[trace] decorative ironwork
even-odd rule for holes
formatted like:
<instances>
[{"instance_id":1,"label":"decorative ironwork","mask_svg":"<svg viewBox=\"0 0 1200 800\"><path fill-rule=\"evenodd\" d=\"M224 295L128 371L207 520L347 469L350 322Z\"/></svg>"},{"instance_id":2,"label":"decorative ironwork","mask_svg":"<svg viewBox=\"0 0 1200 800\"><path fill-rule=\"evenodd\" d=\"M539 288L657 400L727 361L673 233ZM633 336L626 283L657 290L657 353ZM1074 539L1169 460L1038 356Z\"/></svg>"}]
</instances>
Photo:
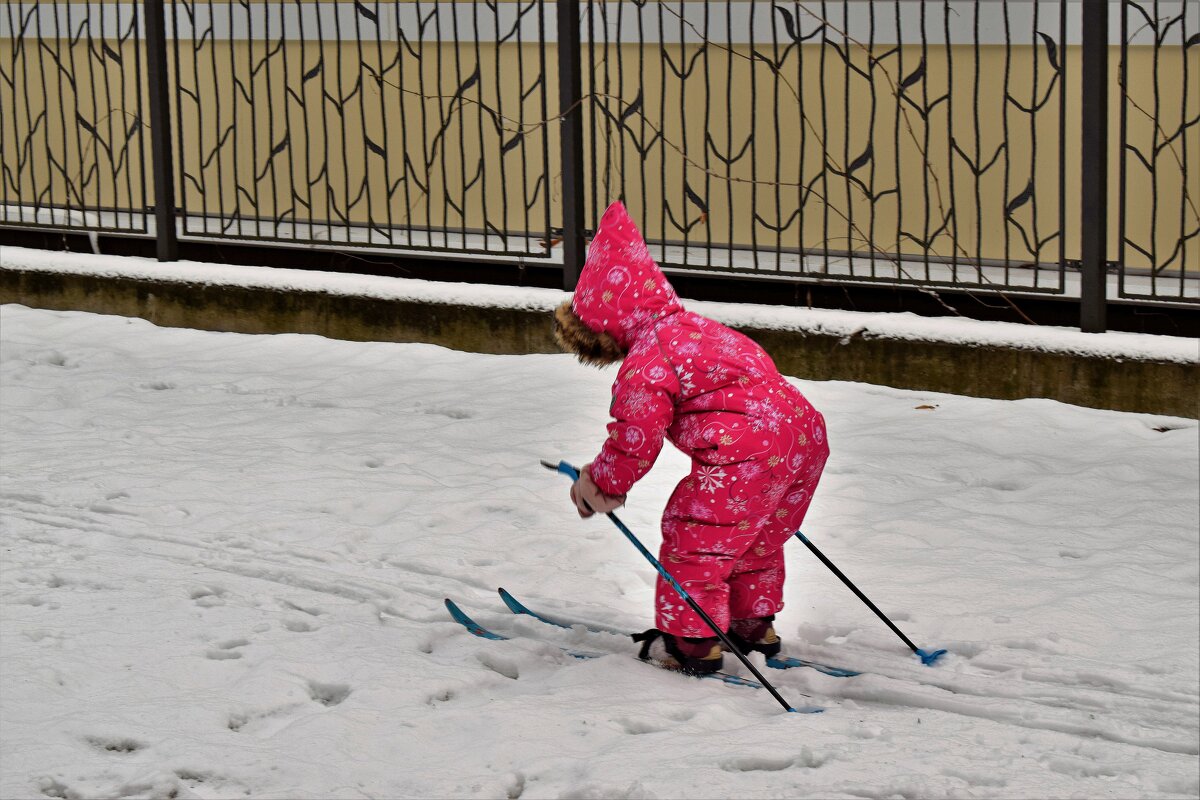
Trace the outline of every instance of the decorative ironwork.
<instances>
[{"instance_id":1,"label":"decorative ironwork","mask_svg":"<svg viewBox=\"0 0 1200 800\"><path fill-rule=\"evenodd\" d=\"M549 141L546 129L545 8L541 0L505 4L396 2L310 3L215 3L210 0L176 0L175 68L185 234L545 257L550 256Z\"/></svg>"},{"instance_id":2,"label":"decorative ironwork","mask_svg":"<svg viewBox=\"0 0 1200 800\"><path fill-rule=\"evenodd\" d=\"M1120 296L1198 301L1197 282L1200 278L1200 210L1195 178L1188 176L1200 167L1200 9L1193 3L1165 4L1127 1L1122 5L1121 28L1119 209L1119 245L1116 261L1120 268Z\"/></svg>"},{"instance_id":3,"label":"decorative ironwork","mask_svg":"<svg viewBox=\"0 0 1200 800\"><path fill-rule=\"evenodd\" d=\"M558 43L574 26L557 26L557 4L539 0L165 0L166 75L144 55L146 13L137 0L7 0L0 12L0 225L154 235L166 223L183 237L485 255L504 260L561 261L564 210L581 208L592 225L609 200L625 199L666 267L797 281L890 283L999 292L1079 295L1080 241L1097 242L1117 263L1107 295L1159 302L1200 302L1200 213L1190 176L1200 159L1200 14L1184 0L1126 0L1110 6L1109 40L1119 51L1119 107L1110 110L1118 157L1096 167L1117 178L1109 207L1115 233L1110 244L1080 217L1079 188L1080 96L1111 88L1080 81L1080 7L1074 0L822 0L600 0L580 3L580 102L558 105ZM173 165L175 201L151 218L149 112L165 107L150 87L169 88L171 140L153 149L160 165ZM563 171L563 118L583 117L583 156ZM582 235L572 210L570 243Z\"/></svg>"},{"instance_id":4,"label":"decorative ironwork","mask_svg":"<svg viewBox=\"0 0 1200 800\"><path fill-rule=\"evenodd\" d=\"M21 225L78 230L147 233L148 229L143 107L141 90L142 46L138 4L107 4L93 14L93 3L44 2L31 3L5 2L0 13L0 225Z\"/></svg>"},{"instance_id":5,"label":"decorative ironwork","mask_svg":"<svg viewBox=\"0 0 1200 800\"><path fill-rule=\"evenodd\" d=\"M939 2L801 2L737 3L717 2L591 3L586 35L591 44L585 66L593 97L591 205L594 213L616 195L627 199L650 229L664 263L680 267L764 274L1062 292L1064 287L1065 151L1067 3L1046 14L1042 4Z\"/></svg>"}]
</instances>

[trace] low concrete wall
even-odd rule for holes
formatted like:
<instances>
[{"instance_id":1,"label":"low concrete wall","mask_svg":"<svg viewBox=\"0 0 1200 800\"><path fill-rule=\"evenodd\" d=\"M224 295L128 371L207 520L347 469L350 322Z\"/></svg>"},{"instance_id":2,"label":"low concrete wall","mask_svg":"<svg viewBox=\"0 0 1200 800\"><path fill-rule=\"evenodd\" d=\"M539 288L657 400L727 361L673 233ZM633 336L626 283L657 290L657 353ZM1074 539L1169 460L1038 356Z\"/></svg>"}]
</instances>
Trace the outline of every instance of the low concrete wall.
<instances>
[{"instance_id":1,"label":"low concrete wall","mask_svg":"<svg viewBox=\"0 0 1200 800\"><path fill-rule=\"evenodd\" d=\"M794 332L746 329L747 333L771 352L783 373L809 378L857 381L895 387L999 399L1048 398L1081 406L1200 418L1200 368L1193 364L1088 357L1020 349L977 347L937 342L855 337L848 341L832 337L803 336Z\"/></svg>"},{"instance_id":2,"label":"low concrete wall","mask_svg":"<svg viewBox=\"0 0 1200 800\"><path fill-rule=\"evenodd\" d=\"M57 310L76 310L144 318L158 325L246 333L308 333L346 340L432 343L464 351L505 354L557 352L546 311L402 301L308 291L289 291L135 278L99 276L0 268L0 302ZM772 354L783 373L805 379L857 381L902 388L1002 399L1042 397L1088 407L1200 418L1200 367L1194 364L1077 356L1014 348L1001 348L859 336L847 337L790 331L743 328Z\"/></svg>"}]
</instances>

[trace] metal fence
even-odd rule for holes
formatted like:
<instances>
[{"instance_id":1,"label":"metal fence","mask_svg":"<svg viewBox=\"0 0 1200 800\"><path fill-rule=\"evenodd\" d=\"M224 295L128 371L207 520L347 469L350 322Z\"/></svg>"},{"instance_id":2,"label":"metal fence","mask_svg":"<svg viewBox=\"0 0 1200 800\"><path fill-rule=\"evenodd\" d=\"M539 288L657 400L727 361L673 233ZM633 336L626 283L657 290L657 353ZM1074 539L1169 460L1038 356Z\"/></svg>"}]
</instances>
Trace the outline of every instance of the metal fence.
<instances>
[{"instance_id":1,"label":"metal fence","mask_svg":"<svg viewBox=\"0 0 1200 800\"><path fill-rule=\"evenodd\" d=\"M1197 300L1197 274L1200 270L1200 215L1198 204L1200 160L1200 3L1185 2L1167 10L1158 2L1125 2L1120 20L1119 129L1117 140L1120 151L1118 203L1116 216L1119 233L1115 262L1120 268L1120 296L1127 297ZM1145 50L1135 59L1133 49Z\"/></svg>"},{"instance_id":2,"label":"metal fence","mask_svg":"<svg viewBox=\"0 0 1200 800\"><path fill-rule=\"evenodd\" d=\"M154 197L147 187L148 148L145 135L144 48L138 4L61 4L0 2L0 224L143 234L150 232L147 210Z\"/></svg>"},{"instance_id":3,"label":"metal fence","mask_svg":"<svg viewBox=\"0 0 1200 800\"><path fill-rule=\"evenodd\" d=\"M862 279L1059 292L1063 289L1067 95L1063 88L1068 65L1059 53L1066 38L1067 15L1043 16L1041 5L986 3L709 3L599 6L588 19L588 51L595 102L588 128L593 144L590 206L617 190L638 192L651 228L675 246L661 252L665 262L778 274L806 273Z\"/></svg>"},{"instance_id":4,"label":"metal fence","mask_svg":"<svg viewBox=\"0 0 1200 800\"><path fill-rule=\"evenodd\" d=\"M893 0L628 2L281 0L18 1L4 0L0 23L0 227L54 228L156 237L161 258L173 259L177 239L232 240L562 263L566 286L574 285L588 233L608 201L625 199L664 268L795 282L877 283L1079 298L1082 328L1103 329L1105 302L1117 298L1161 305L1200 302L1200 224L1194 174L1200 159L1200 11L1194 0L1093 3L1074 0Z\"/></svg>"},{"instance_id":5,"label":"metal fence","mask_svg":"<svg viewBox=\"0 0 1200 800\"><path fill-rule=\"evenodd\" d=\"M416 3L216 4L177 2L174 61L183 234L289 242L310 242L543 258L549 256L551 159L546 80L545 16L543 4Z\"/></svg>"}]
</instances>

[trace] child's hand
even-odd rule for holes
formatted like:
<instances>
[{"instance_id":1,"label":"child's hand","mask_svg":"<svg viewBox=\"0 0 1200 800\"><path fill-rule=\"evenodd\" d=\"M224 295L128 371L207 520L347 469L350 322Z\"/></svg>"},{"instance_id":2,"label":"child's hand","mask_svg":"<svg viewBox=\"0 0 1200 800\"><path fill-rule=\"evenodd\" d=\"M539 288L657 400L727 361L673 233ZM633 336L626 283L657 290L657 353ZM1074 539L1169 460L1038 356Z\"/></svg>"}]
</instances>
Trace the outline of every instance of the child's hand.
<instances>
[{"instance_id":1,"label":"child's hand","mask_svg":"<svg viewBox=\"0 0 1200 800\"><path fill-rule=\"evenodd\" d=\"M576 505L580 518L587 518L598 512L605 514L623 505L626 500L626 495L613 496L603 493L596 485L590 475L589 468L585 466L581 469L579 479L573 483L570 492L571 501Z\"/></svg>"}]
</instances>

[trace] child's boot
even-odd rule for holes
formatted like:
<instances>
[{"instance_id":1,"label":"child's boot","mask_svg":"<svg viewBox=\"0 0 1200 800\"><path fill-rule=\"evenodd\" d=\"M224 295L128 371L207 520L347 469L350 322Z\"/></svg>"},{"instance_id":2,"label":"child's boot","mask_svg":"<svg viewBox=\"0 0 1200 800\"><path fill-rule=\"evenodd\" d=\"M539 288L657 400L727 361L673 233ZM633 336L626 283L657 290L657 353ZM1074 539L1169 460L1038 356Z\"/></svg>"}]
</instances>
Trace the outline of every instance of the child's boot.
<instances>
[{"instance_id":1,"label":"child's boot","mask_svg":"<svg viewBox=\"0 0 1200 800\"><path fill-rule=\"evenodd\" d=\"M732 620L729 632L729 638L744 654L753 651L761 653L767 658L772 658L780 653L782 644L773 627L774 614L770 616Z\"/></svg>"},{"instance_id":2,"label":"child's boot","mask_svg":"<svg viewBox=\"0 0 1200 800\"><path fill-rule=\"evenodd\" d=\"M642 644L638 657L643 660L651 661L665 668L678 670L691 675L702 675L720 671L723 665L723 655L719 639L715 637L679 637L653 628L643 633L631 635L634 641Z\"/></svg>"}]
</instances>

